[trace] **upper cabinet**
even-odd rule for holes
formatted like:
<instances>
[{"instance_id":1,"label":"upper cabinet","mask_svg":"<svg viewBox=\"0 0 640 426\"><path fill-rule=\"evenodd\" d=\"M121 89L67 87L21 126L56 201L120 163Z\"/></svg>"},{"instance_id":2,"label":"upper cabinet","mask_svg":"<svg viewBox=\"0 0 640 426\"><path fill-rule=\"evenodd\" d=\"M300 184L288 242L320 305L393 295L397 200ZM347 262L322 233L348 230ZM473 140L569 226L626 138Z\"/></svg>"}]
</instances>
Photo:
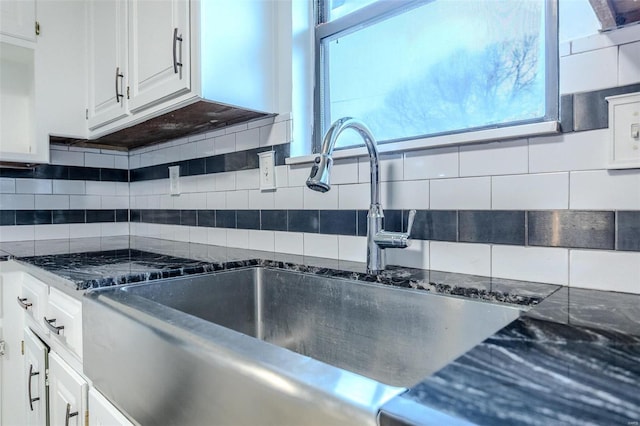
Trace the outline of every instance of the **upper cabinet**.
<instances>
[{"instance_id":1,"label":"upper cabinet","mask_svg":"<svg viewBox=\"0 0 640 426\"><path fill-rule=\"evenodd\" d=\"M86 46L84 41L85 3L71 0L7 1L0 1L3 31L15 30L11 26L5 27L5 19L16 17L15 31L23 30L12 34L2 33L0 48L0 91L2 95L0 131L0 162L45 163L49 161L49 136L86 138L88 133L85 119L86 99Z\"/></svg>"},{"instance_id":2,"label":"upper cabinet","mask_svg":"<svg viewBox=\"0 0 640 426\"><path fill-rule=\"evenodd\" d=\"M279 96L290 96L290 85L285 85L288 93L281 93L282 85L278 84L278 36L283 30L280 20L287 17L285 2L257 0L218 0L214 1L182 0L106 0L99 2L90 2L89 22L108 21L89 25L90 93L89 119L90 139L96 139L157 116L203 101L210 105L217 105L216 109L197 108L202 114L203 122L194 124L202 126L215 122L220 112L232 109L261 113L279 113ZM191 113L189 121L196 122ZM185 123L174 123L178 127ZM127 60L122 59L125 51Z\"/></svg>"},{"instance_id":3,"label":"upper cabinet","mask_svg":"<svg viewBox=\"0 0 640 426\"><path fill-rule=\"evenodd\" d=\"M35 37L36 13L35 0L2 0L0 3L0 35L5 36L12 37L30 42L35 42Z\"/></svg>"}]
</instances>

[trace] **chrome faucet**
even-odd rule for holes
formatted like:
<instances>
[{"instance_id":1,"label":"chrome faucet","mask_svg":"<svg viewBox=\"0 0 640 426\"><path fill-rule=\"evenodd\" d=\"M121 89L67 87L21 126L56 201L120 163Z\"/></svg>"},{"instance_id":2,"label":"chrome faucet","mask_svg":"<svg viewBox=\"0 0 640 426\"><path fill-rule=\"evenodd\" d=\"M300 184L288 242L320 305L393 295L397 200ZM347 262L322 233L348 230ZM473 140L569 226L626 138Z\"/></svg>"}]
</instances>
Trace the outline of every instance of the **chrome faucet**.
<instances>
[{"instance_id":1,"label":"chrome faucet","mask_svg":"<svg viewBox=\"0 0 640 426\"><path fill-rule=\"evenodd\" d=\"M356 131L363 139L368 151L370 162L370 182L371 202L367 217L367 272L375 274L385 269L386 264L383 250L387 248L406 248L411 244L410 235L416 211L412 209L409 213L407 233L384 231L383 222L384 215L380 200L379 169L379 156L376 141L367 126L359 120L349 117L345 117L335 121L325 134L320 154L316 157L306 184L310 189L324 193L330 190L330 171L332 164L332 154L339 135L346 129L350 128Z\"/></svg>"}]
</instances>

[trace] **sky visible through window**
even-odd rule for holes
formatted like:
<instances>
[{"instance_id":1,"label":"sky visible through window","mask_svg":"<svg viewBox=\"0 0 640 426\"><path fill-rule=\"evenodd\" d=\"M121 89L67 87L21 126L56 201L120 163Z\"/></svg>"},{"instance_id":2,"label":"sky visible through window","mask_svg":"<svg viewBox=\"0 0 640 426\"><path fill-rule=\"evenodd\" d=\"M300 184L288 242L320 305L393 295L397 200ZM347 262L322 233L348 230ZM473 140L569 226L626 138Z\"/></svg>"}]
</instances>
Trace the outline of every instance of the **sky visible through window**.
<instances>
[{"instance_id":1,"label":"sky visible through window","mask_svg":"<svg viewBox=\"0 0 640 426\"><path fill-rule=\"evenodd\" d=\"M324 42L329 74L330 114L324 127L342 116L355 116L367 123L378 140L392 140L540 118L545 115L544 0L439 0L358 30ZM349 146L360 141L345 137L339 145Z\"/></svg>"}]
</instances>

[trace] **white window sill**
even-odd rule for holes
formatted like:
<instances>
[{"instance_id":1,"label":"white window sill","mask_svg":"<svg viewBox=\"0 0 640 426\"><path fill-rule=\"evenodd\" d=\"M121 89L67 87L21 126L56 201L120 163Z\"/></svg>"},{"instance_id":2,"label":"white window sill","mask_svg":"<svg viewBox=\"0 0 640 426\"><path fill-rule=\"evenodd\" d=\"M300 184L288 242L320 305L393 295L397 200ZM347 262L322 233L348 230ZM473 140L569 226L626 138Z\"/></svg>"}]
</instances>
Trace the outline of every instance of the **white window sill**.
<instances>
[{"instance_id":1,"label":"white window sill","mask_svg":"<svg viewBox=\"0 0 640 426\"><path fill-rule=\"evenodd\" d=\"M560 133L559 121L548 121L523 125L447 135L423 138L379 144L378 149L380 153L392 153L470 143L491 142L507 139L511 140L520 138L555 134ZM342 149L334 151L332 158L339 159L364 156L368 155L366 147L362 147ZM286 164L297 164L312 163L317 154L302 155L285 159Z\"/></svg>"}]
</instances>

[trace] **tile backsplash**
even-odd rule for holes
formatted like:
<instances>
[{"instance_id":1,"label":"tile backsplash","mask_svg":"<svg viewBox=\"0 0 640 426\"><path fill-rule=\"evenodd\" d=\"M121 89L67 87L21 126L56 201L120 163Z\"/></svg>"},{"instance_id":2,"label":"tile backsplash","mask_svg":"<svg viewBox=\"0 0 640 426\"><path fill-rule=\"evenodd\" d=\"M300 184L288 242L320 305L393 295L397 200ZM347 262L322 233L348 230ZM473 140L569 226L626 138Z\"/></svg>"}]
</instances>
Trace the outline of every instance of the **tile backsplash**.
<instances>
[{"instance_id":1,"label":"tile backsplash","mask_svg":"<svg viewBox=\"0 0 640 426\"><path fill-rule=\"evenodd\" d=\"M382 155L380 166L382 199L387 230L404 230L409 209L418 209L412 246L405 250L386 250L389 264L600 289L640 293L640 170L606 170L609 132L604 97L615 93L640 91L640 58L627 55L640 49L640 27L624 29L624 43L614 44L600 38L568 44L560 57L563 134L445 148L437 148ZM366 251L366 215L369 202L369 160L365 157L336 160L332 172L332 190L321 195L304 187L311 164L285 164L292 142L292 118L286 114L131 151L127 154L52 146L52 166L42 166L33 172L0 170L2 205L0 236L2 241L124 234L364 262ZM257 154L266 150L276 151L276 190L260 191ZM180 165L180 195L169 195L168 166ZM586 64L606 64L600 71ZM130 179L121 177L129 169ZM131 221L124 221L126 211Z\"/></svg>"}]
</instances>

